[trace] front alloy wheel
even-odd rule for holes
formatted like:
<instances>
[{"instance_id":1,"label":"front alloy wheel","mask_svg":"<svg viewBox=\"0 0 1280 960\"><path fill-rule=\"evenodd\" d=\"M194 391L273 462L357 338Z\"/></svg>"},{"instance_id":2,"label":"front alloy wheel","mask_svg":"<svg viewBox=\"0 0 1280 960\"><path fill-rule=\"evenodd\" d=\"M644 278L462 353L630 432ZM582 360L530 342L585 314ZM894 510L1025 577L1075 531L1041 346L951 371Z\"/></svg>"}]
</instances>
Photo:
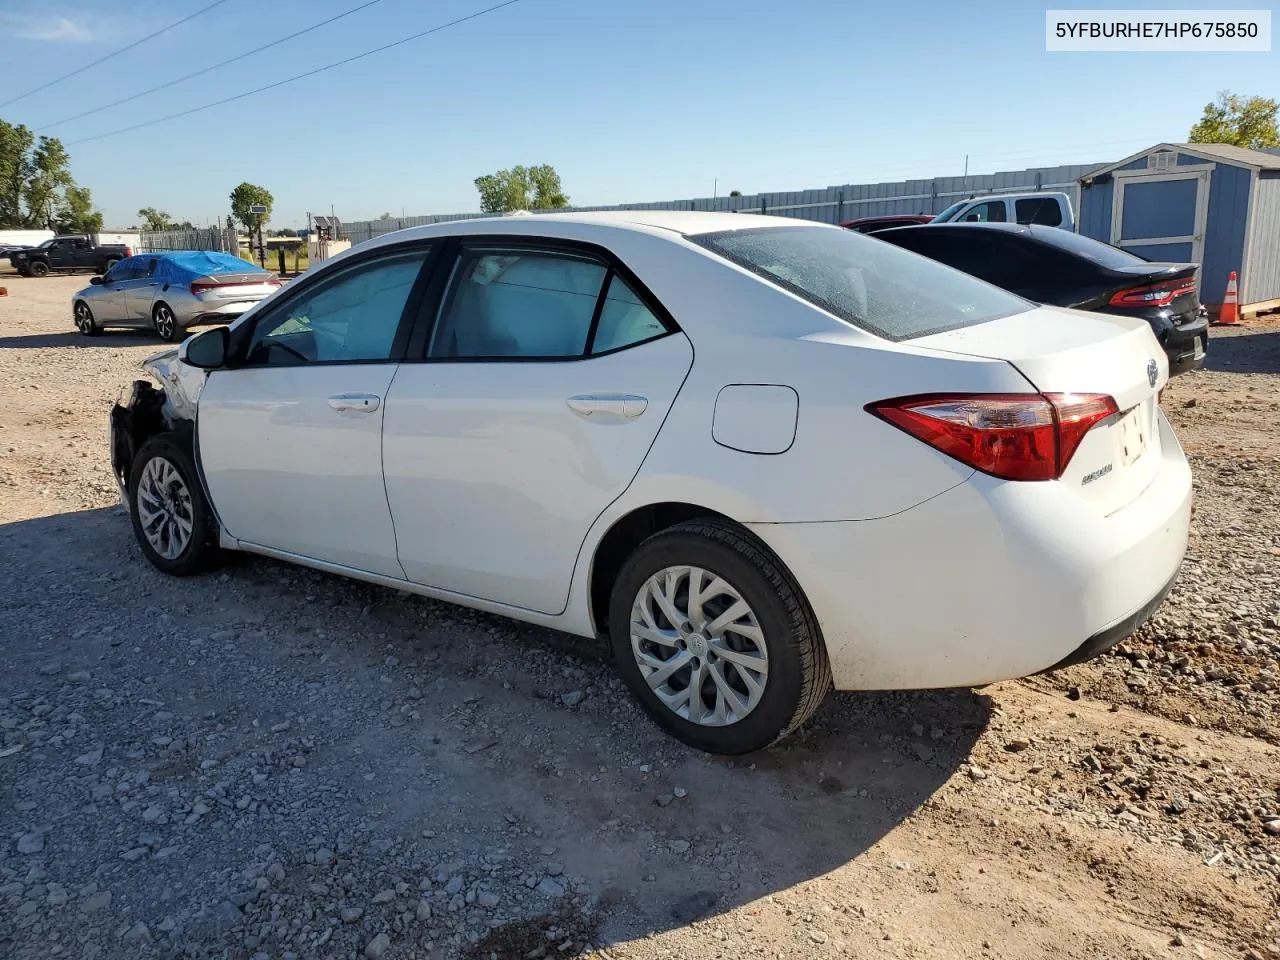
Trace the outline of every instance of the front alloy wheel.
<instances>
[{"instance_id":1,"label":"front alloy wheel","mask_svg":"<svg viewBox=\"0 0 1280 960\"><path fill-rule=\"evenodd\" d=\"M147 541L160 557L166 560L175 560L190 544L194 527L193 506L191 493L177 468L168 460L157 455L147 462L139 479L135 501L139 515L140 526Z\"/></svg>"},{"instance_id":2,"label":"front alloy wheel","mask_svg":"<svg viewBox=\"0 0 1280 960\"><path fill-rule=\"evenodd\" d=\"M148 560L161 571L179 576L194 573L208 565L217 555L216 526L204 497L189 451L190 440L178 434L161 434L146 442L134 459L129 476L129 506L135 537Z\"/></svg>"}]
</instances>

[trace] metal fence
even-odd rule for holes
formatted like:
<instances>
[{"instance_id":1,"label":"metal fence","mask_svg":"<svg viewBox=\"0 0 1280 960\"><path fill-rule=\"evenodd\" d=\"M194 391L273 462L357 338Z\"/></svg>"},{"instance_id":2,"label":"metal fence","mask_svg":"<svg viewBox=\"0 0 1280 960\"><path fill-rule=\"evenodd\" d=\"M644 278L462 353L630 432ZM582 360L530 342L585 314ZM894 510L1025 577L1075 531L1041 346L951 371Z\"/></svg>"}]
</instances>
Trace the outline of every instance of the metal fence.
<instances>
[{"instance_id":1,"label":"metal fence","mask_svg":"<svg viewBox=\"0 0 1280 960\"><path fill-rule=\"evenodd\" d=\"M834 224L859 217L895 214L937 214L958 199L981 195L1048 190L1067 192L1075 210L1079 210L1078 178L1106 162L1054 166L963 177L945 177L858 185L852 184L799 191L598 206L573 206L562 211L655 210L718 211L785 216ZM462 213L351 222L343 225L343 234L355 244L402 228L488 216L480 213Z\"/></svg>"},{"instance_id":2,"label":"metal fence","mask_svg":"<svg viewBox=\"0 0 1280 960\"><path fill-rule=\"evenodd\" d=\"M232 228L199 228L191 230L182 230L159 232L143 231L140 235L140 251L197 250L217 251L234 254L238 254L239 244L236 230Z\"/></svg>"}]
</instances>

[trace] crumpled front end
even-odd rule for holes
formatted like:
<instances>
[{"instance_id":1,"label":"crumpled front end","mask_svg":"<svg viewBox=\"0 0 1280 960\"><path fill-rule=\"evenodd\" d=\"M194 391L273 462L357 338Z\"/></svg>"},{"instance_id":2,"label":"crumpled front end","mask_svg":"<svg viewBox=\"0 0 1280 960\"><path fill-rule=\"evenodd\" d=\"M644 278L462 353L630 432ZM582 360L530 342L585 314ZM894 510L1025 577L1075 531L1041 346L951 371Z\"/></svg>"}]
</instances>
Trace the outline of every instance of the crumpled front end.
<instances>
[{"instance_id":1,"label":"crumpled front end","mask_svg":"<svg viewBox=\"0 0 1280 960\"><path fill-rule=\"evenodd\" d=\"M109 414L109 437L111 465L120 492L122 505L129 510L128 491L132 464L137 452L148 439L161 433L194 429L197 401L206 376L206 372L179 362L177 348L160 352L144 360L141 365L157 382L137 378L131 385L126 402L123 389Z\"/></svg>"}]
</instances>

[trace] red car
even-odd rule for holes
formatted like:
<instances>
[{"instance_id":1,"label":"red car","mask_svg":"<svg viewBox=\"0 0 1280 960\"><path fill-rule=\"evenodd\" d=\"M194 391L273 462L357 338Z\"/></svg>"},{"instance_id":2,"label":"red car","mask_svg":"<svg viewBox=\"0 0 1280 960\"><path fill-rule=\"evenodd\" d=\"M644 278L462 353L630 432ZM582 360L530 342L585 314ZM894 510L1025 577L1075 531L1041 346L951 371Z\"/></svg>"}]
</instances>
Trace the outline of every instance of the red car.
<instances>
[{"instance_id":1,"label":"red car","mask_svg":"<svg viewBox=\"0 0 1280 960\"><path fill-rule=\"evenodd\" d=\"M933 215L923 214L916 215L901 214L866 217L853 219L841 222L839 226L862 233L871 233L883 229L927 223L933 219Z\"/></svg>"}]
</instances>

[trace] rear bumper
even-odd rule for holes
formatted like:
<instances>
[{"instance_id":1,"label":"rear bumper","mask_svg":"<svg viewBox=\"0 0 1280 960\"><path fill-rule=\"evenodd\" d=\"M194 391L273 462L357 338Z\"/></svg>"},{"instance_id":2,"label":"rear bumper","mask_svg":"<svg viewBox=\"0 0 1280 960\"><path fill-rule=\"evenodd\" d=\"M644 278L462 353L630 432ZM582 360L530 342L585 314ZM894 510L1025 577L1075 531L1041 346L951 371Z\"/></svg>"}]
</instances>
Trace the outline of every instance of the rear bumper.
<instances>
[{"instance_id":1,"label":"rear bumper","mask_svg":"<svg viewBox=\"0 0 1280 960\"><path fill-rule=\"evenodd\" d=\"M822 628L837 689L909 689L979 685L1043 671L1120 639L1146 618L1176 575L1187 547L1192 477L1181 448L1162 414L1159 418L1164 461L1154 480L1134 502L1104 517L1061 482L1009 483L979 475L903 513L874 521L749 525L791 569L807 595Z\"/></svg>"},{"instance_id":2,"label":"rear bumper","mask_svg":"<svg viewBox=\"0 0 1280 960\"><path fill-rule=\"evenodd\" d=\"M223 303L201 301L193 298L190 302L175 305L174 309L179 323L184 327L211 324L226 324L233 321L258 304L257 300L241 300Z\"/></svg>"},{"instance_id":3,"label":"rear bumper","mask_svg":"<svg viewBox=\"0 0 1280 960\"><path fill-rule=\"evenodd\" d=\"M1158 593L1142 607L1116 624L1096 633L1065 658L1042 672L1046 673L1087 661L1108 651L1124 639L1134 633L1150 618L1172 590L1177 581L1178 573L1173 576Z\"/></svg>"},{"instance_id":4,"label":"rear bumper","mask_svg":"<svg viewBox=\"0 0 1280 960\"><path fill-rule=\"evenodd\" d=\"M1193 317L1188 317L1180 323L1170 327L1160 338L1169 362L1169 376L1173 376L1193 370L1201 369L1204 365L1209 343L1209 327L1207 311L1199 307Z\"/></svg>"}]
</instances>

